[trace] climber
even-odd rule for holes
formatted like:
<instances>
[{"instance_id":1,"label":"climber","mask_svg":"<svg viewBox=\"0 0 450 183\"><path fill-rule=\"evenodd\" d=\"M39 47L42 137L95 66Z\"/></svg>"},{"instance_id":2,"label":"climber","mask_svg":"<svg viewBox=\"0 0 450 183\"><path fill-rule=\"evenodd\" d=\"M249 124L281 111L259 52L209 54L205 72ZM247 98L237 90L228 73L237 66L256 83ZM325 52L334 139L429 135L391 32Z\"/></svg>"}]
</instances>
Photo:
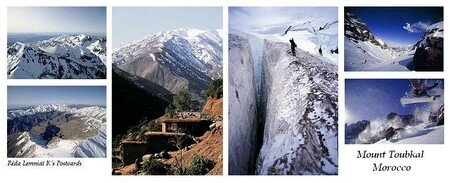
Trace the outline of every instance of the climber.
<instances>
[{"instance_id":1,"label":"climber","mask_svg":"<svg viewBox=\"0 0 450 183\"><path fill-rule=\"evenodd\" d=\"M389 127L385 132L385 138L386 140L390 140L397 132L398 131L402 130L404 129L400 128Z\"/></svg>"},{"instance_id":2,"label":"climber","mask_svg":"<svg viewBox=\"0 0 450 183\"><path fill-rule=\"evenodd\" d=\"M336 50L331 49L330 52L331 50L331 54L335 54L334 53L338 54L338 48L334 49Z\"/></svg>"},{"instance_id":3,"label":"climber","mask_svg":"<svg viewBox=\"0 0 450 183\"><path fill-rule=\"evenodd\" d=\"M293 38L292 37L289 41L291 45L291 51L293 56L295 57L296 56L295 51L296 46L297 48L297 44L295 43Z\"/></svg>"},{"instance_id":4,"label":"climber","mask_svg":"<svg viewBox=\"0 0 450 183\"><path fill-rule=\"evenodd\" d=\"M323 56L322 49L320 45L319 52L321 56Z\"/></svg>"},{"instance_id":5,"label":"climber","mask_svg":"<svg viewBox=\"0 0 450 183\"><path fill-rule=\"evenodd\" d=\"M436 82L432 85L430 86L426 86L425 81L424 79L410 79L411 86L413 87L413 96L416 97L430 97L430 96L427 91L432 89L438 86L438 82Z\"/></svg>"}]
</instances>

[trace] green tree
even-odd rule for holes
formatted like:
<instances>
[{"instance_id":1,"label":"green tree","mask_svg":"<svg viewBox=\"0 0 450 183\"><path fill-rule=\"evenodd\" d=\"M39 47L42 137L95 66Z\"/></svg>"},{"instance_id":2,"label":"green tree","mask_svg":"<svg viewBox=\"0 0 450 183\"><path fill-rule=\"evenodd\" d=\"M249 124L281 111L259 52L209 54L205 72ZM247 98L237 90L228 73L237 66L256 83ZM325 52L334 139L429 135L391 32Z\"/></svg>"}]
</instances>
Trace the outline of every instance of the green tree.
<instances>
[{"instance_id":1,"label":"green tree","mask_svg":"<svg viewBox=\"0 0 450 183\"><path fill-rule=\"evenodd\" d=\"M186 168L185 173L188 175L204 175L211 171L215 164L215 162L204 157L198 154L194 154L193 158L189 166Z\"/></svg>"},{"instance_id":2,"label":"green tree","mask_svg":"<svg viewBox=\"0 0 450 183\"><path fill-rule=\"evenodd\" d=\"M167 175L170 169L170 166L165 164L158 160L154 159L150 159L149 161L144 163L142 167L143 171L144 172L148 175Z\"/></svg>"},{"instance_id":3,"label":"green tree","mask_svg":"<svg viewBox=\"0 0 450 183\"><path fill-rule=\"evenodd\" d=\"M174 95L173 99L173 103L172 103L175 109L175 110L180 111L189 111L191 108L191 98L189 94L189 93L184 90L180 90Z\"/></svg>"},{"instance_id":4,"label":"green tree","mask_svg":"<svg viewBox=\"0 0 450 183\"><path fill-rule=\"evenodd\" d=\"M221 79L216 79L211 82L206 92L207 97L216 98L214 99L222 98L223 94L223 80Z\"/></svg>"}]
</instances>

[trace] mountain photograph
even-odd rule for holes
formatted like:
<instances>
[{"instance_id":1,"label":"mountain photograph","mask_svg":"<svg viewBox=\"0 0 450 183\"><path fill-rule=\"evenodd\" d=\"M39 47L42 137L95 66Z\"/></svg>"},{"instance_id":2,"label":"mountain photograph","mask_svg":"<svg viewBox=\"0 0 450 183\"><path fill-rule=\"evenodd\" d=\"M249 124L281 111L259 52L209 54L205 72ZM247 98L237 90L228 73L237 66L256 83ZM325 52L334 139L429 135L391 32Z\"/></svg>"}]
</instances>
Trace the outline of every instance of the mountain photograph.
<instances>
[{"instance_id":1,"label":"mountain photograph","mask_svg":"<svg viewBox=\"0 0 450 183\"><path fill-rule=\"evenodd\" d=\"M338 9L326 7L316 8L251 7L231 7L229 11L229 79L228 83L229 117L229 175L338 175L338 169Z\"/></svg>"},{"instance_id":2,"label":"mountain photograph","mask_svg":"<svg viewBox=\"0 0 450 183\"><path fill-rule=\"evenodd\" d=\"M112 175L222 175L222 121L223 73L222 9L214 7L202 8L193 7L191 8L113 8L113 44L112 59L113 65L112 72L112 105L113 116L112 124L113 152Z\"/></svg>"},{"instance_id":3,"label":"mountain photograph","mask_svg":"<svg viewBox=\"0 0 450 183\"><path fill-rule=\"evenodd\" d=\"M7 47L7 79L106 79L106 7L8 7L7 11L8 17L7 28L8 26Z\"/></svg>"},{"instance_id":4,"label":"mountain photograph","mask_svg":"<svg viewBox=\"0 0 450 183\"><path fill-rule=\"evenodd\" d=\"M345 82L345 144L444 144L444 79L347 79Z\"/></svg>"},{"instance_id":5,"label":"mountain photograph","mask_svg":"<svg viewBox=\"0 0 450 183\"><path fill-rule=\"evenodd\" d=\"M345 71L443 71L444 36L443 7L345 7L345 38L344 40L345 48L344 59Z\"/></svg>"},{"instance_id":6,"label":"mountain photograph","mask_svg":"<svg viewBox=\"0 0 450 183\"><path fill-rule=\"evenodd\" d=\"M20 86L8 86L7 133L7 154L8 158L106 158L106 87L100 86Z\"/></svg>"}]
</instances>

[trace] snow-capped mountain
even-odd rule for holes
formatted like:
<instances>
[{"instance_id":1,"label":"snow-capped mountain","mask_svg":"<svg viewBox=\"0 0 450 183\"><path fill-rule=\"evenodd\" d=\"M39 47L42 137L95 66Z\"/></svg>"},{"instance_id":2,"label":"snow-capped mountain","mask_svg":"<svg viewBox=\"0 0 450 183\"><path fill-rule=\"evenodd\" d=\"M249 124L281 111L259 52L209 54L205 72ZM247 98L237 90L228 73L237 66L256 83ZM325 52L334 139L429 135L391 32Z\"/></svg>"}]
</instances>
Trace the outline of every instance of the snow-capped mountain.
<instances>
[{"instance_id":1,"label":"snow-capped mountain","mask_svg":"<svg viewBox=\"0 0 450 183\"><path fill-rule=\"evenodd\" d=\"M421 39L413 46L417 48L413 59L414 69L418 71L443 71L443 54L444 48L443 50L444 36L443 21L434 24L429 27L425 33L421 38Z\"/></svg>"},{"instance_id":2,"label":"snow-capped mountain","mask_svg":"<svg viewBox=\"0 0 450 183\"><path fill-rule=\"evenodd\" d=\"M199 93L206 88L211 80L222 77L222 36L221 30L178 29L177 30L165 31L155 34L149 35L137 41L126 44L113 50L113 63L122 70L132 74L149 80L164 87L171 92L175 92L182 89L187 89Z\"/></svg>"},{"instance_id":3,"label":"snow-capped mountain","mask_svg":"<svg viewBox=\"0 0 450 183\"><path fill-rule=\"evenodd\" d=\"M345 70L351 71L356 70L369 70L373 71L376 70L401 70L406 71L410 70L410 65L415 49L413 48L409 49L406 47L396 48L392 48L379 38L373 34L368 26L364 21L352 14L347 12L345 15L345 66Z\"/></svg>"},{"instance_id":4,"label":"snow-capped mountain","mask_svg":"<svg viewBox=\"0 0 450 183\"><path fill-rule=\"evenodd\" d=\"M75 105L52 104L46 105L38 105L16 109L8 110L8 157L106 157L106 109L101 107L91 106L80 107Z\"/></svg>"},{"instance_id":5,"label":"snow-capped mountain","mask_svg":"<svg viewBox=\"0 0 450 183\"><path fill-rule=\"evenodd\" d=\"M269 41L266 39L263 52L261 101L265 124L263 142L257 161L256 168L257 174L337 174L338 169L337 118L337 109L338 73L337 64L325 58L311 54L298 48L296 57L290 56L290 44Z\"/></svg>"},{"instance_id":6,"label":"snow-capped mountain","mask_svg":"<svg viewBox=\"0 0 450 183\"><path fill-rule=\"evenodd\" d=\"M350 71L407 71L411 70L420 71L443 71L443 21L431 25L419 41L413 45L398 47L389 46L379 38L373 35L366 23L364 21L352 14L347 12L345 16L345 70Z\"/></svg>"},{"instance_id":7,"label":"snow-capped mountain","mask_svg":"<svg viewBox=\"0 0 450 183\"><path fill-rule=\"evenodd\" d=\"M390 46L392 50L399 54L399 55L403 55L416 49L417 48L413 45L400 45L398 46Z\"/></svg>"},{"instance_id":8,"label":"snow-capped mountain","mask_svg":"<svg viewBox=\"0 0 450 183\"><path fill-rule=\"evenodd\" d=\"M46 40L29 43L23 43L17 42L8 47L7 54L8 52L7 63L8 61L7 74L8 78L15 79L99 79L106 78L106 38L102 37L97 37L81 34L73 36L64 35Z\"/></svg>"},{"instance_id":9,"label":"snow-capped mountain","mask_svg":"<svg viewBox=\"0 0 450 183\"><path fill-rule=\"evenodd\" d=\"M7 113L8 119L10 119L18 117L33 115L39 113L54 112L52 111L63 112L68 112L72 109L65 104L39 104L41 105L37 105L26 107L16 109L12 109L8 110L8 115Z\"/></svg>"},{"instance_id":10,"label":"snow-capped mountain","mask_svg":"<svg viewBox=\"0 0 450 183\"><path fill-rule=\"evenodd\" d=\"M356 42L359 41L366 42L366 41L371 43L381 48L382 49L390 49L390 47L384 42L380 39L374 36L365 22L358 18L354 15L350 13L347 12L345 15L345 36L351 40Z\"/></svg>"}]
</instances>

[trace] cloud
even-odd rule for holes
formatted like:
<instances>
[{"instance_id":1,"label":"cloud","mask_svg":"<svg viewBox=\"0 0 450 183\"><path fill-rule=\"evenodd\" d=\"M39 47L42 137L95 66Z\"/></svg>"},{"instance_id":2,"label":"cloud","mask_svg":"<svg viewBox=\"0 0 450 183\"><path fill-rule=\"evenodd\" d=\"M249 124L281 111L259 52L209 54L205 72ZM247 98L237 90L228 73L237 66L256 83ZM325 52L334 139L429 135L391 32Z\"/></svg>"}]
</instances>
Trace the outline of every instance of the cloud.
<instances>
[{"instance_id":1,"label":"cloud","mask_svg":"<svg viewBox=\"0 0 450 183\"><path fill-rule=\"evenodd\" d=\"M317 22L322 26L326 23L336 21L338 16L338 9L334 7L263 7L244 7L242 8L234 7L229 8L229 27L241 31L262 34L283 34L287 27L310 21L313 22Z\"/></svg>"},{"instance_id":2,"label":"cloud","mask_svg":"<svg viewBox=\"0 0 450 183\"><path fill-rule=\"evenodd\" d=\"M427 22L418 21L420 22L410 23L405 23L405 26L404 24L403 29L407 30L410 33L420 33L424 32L430 27L430 23L425 23Z\"/></svg>"}]
</instances>

